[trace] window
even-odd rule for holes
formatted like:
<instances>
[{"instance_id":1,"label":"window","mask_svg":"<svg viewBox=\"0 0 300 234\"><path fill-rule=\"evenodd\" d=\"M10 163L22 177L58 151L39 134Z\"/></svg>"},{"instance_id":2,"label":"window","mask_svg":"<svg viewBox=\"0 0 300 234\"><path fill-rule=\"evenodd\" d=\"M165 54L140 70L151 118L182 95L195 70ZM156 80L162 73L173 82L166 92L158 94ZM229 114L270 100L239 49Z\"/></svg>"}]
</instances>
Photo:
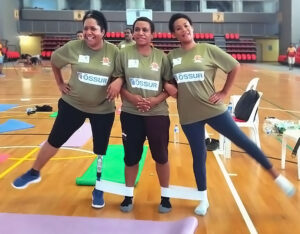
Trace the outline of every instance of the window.
<instances>
[{"instance_id":1,"label":"window","mask_svg":"<svg viewBox=\"0 0 300 234\"><path fill-rule=\"evenodd\" d=\"M41 0L33 0L31 1L23 1L23 7L26 8L36 8L46 10L56 10L57 8L57 1L55 0L47 0L49 1Z\"/></svg>"},{"instance_id":2,"label":"window","mask_svg":"<svg viewBox=\"0 0 300 234\"><path fill-rule=\"evenodd\" d=\"M126 11L126 0L101 0L101 10L105 10L120 11Z\"/></svg>"},{"instance_id":3,"label":"window","mask_svg":"<svg viewBox=\"0 0 300 234\"><path fill-rule=\"evenodd\" d=\"M261 2L247 1L246 1L244 1L243 4L243 12L264 12L264 8L263 4L265 3Z\"/></svg>"},{"instance_id":4,"label":"window","mask_svg":"<svg viewBox=\"0 0 300 234\"><path fill-rule=\"evenodd\" d=\"M66 9L73 10L89 10L90 8L90 0L66 0Z\"/></svg>"},{"instance_id":5,"label":"window","mask_svg":"<svg viewBox=\"0 0 300 234\"><path fill-rule=\"evenodd\" d=\"M171 4L171 11L178 11L178 12L182 11L191 12L199 12L200 10L200 6L199 1L172 1Z\"/></svg>"},{"instance_id":6,"label":"window","mask_svg":"<svg viewBox=\"0 0 300 234\"><path fill-rule=\"evenodd\" d=\"M233 10L233 6L232 1L207 1L207 9L216 9L220 12L232 12Z\"/></svg>"},{"instance_id":7,"label":"window","mask_svg":"<svg viewBox=\"0 0 300 234\"><path fill-rule=\"evenodd\" d=\"M148 9L152 9L152 11L164 11L164 1L160 0L145 0L145 8Z\"/></svg>"}]
</instances>

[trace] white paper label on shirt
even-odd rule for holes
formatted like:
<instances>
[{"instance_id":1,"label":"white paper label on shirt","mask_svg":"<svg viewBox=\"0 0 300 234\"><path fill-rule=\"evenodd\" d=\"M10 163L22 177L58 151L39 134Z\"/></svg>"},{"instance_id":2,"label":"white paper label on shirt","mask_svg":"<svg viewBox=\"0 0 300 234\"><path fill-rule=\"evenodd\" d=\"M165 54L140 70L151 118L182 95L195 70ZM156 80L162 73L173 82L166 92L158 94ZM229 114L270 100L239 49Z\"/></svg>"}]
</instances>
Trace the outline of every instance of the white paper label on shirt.
<instances>
[{"instance_id":1,"label":"white paper label on shirt","mask_svg":"<svg viewBox=\"0 0 300 234\"><path fill-rule=\"evenodd\" d=\"M125 48L125 44L121 44L121 48Z\"/></svg>"},{"instance_id":2,"label":"white paper label on shirt","mask_svg":"<svg viewBox=\"0 0 300 234\"><path fill-rule=\"evenodd\" d=\"M136 78L129 78L130 83L132 88L138 88L148 90L158 91L159 85L159 81L147 80L148 79Z\"/></svg>"},{"instance_id":3,"label":"white paper label on shirt","mask_svg":"<svg viewBox=\"0 0 300 234\"><path fill-rule=\"evenodd\" d=\"M77 72L78 78L80 81L86 83L101 86L106 86L109 78L107 76L103 76L87 73Z\"/></svg>"},{"instance_id":4,"label":"white paper label on shirt","mask_svg":"<svg viewBox=\"0 0 300 234\"><path fill-rule=\"evenodd\" d=\"M173 62L173 67L177 65L180 65L182 61L182 57L178 57L180 58L176 58L172 60Z\"/></svg>"},{"instance_id":5,"label":"white paper label on shirt","mask_svg":"<svg viewBox=\"0 0 300 234\"><path fill-rule=\"evenodd\" d=\"M192 71L190 72L184 72L178 73L174 75L177 82L178 83L182 83L198 81L203 81L204 79L204 71Z\"/></svg>"},{"instance_id":6,"label":"white paper label on shirt","mask_svg":"<svg viewBox=\"0 0 300 234\"><path fill-rule=\"evenodd\" d=\"M138 68L139 66L139 60L135 59L129 59L128 62L128 68Z\"/></svg>"},{"instance_id":7,"label":"white paper label on shirt","mask_svg":"<svg viewBox=\"0 0 300 234\"><path fill-rule=\"evenodd\" d=\"M90 58L89 55L79 55L78 62L83 63L89 63Z\"/></svg>"}]
</instances>

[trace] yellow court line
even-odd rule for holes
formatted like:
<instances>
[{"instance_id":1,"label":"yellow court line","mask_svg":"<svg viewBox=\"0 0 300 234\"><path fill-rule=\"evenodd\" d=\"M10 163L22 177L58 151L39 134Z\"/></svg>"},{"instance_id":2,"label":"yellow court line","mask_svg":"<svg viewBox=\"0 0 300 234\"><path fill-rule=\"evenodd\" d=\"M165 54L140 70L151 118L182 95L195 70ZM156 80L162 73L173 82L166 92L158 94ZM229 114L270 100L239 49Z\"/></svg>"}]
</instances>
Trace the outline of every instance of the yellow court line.
<instances>
[{"instance_id":1,"label":"yellow court line","mask_svg":"<svg viewBox=\"0 0 300 234\"><path fill-rule=\"evenodd\" d=\"M86 156L80 156L64 157L55 157L50 159L50 161L55 160L62 160L75 159L79 159L92 158L96 158L96 156L94 155L90 155ZM21 158L10 158L12 157L8 158L8 160L18 160ZM24 159L28 161L36 160L33 158L31 159Z\"/></svg>"},{"instance_id":2,"label":"yellow court line","mask_svg":"<svg viewBox=\"0 0 300 234\"><path fill-rule=\"evenodd\" d=\"M40 147L37 147L27 154L22 158L10 167L0 174L0 179L1 179L15 168L26 160L33 154L40 149L38 148Z\"/></svg>"}]
</instances>

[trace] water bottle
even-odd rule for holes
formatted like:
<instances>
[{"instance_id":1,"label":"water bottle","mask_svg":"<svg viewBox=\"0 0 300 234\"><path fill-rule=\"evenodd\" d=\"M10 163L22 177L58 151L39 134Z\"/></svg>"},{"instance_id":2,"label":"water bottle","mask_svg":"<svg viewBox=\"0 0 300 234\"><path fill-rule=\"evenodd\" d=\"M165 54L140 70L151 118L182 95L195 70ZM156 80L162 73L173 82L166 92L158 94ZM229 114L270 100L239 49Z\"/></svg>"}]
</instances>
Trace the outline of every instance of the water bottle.
<instances>
[{"instance_id":1,"label":"water bottle","mask_svg":"<svg viewBox=\"0 0 300 234\"><path fill-rule=\"evenodd\" d=\"M273 124L266 119L265 118L263 125L263 129L264 133L266 133L268 135L272 133L273 131Z\"/></svg>"},{"instance_id":2,"label":"water bottle","mask_svg":"<svg viewBox=\"0 0 300 234\"><path fill-rule=\"evenodd\" d=\"M174 143L179 143L179 126L176 124L175 123L174 130Z\"/></svg>"},{"instance_id":3,"label":"water bottle","mask_svg":"<svg viewBox=\"0 0 300 234\"><path fill-rule=\"evenodd\" d=\"M230 101L229 103L228 105L227 109L228 107L228 111L232 117L233 115L233 105Z\"/></svg>"},{"instance_id":4,"label":"water bottle","mask_svg":"<svg viewBox=\"0 0 300 234\"><path fill-rule=\"evenodd\" d=\"M26 111L27 115L30 115L35 113L36 112L36 108L27 108Z\"/></svg>"}]
</instances>

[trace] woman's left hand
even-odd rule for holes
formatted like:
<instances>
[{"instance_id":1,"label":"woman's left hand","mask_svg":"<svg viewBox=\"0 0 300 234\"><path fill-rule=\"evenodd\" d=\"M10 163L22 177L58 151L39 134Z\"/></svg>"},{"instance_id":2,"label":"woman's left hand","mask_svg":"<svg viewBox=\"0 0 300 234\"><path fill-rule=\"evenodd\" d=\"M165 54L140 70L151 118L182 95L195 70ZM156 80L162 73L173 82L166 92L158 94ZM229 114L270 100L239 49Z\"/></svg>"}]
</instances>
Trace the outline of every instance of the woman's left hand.
<instances>
[{"instance_id":1,"label":"woman's left hand","mask_svg":"<svg viewBox=\"0 0 300 234\"><path fill-rule=\"evenodd\" d=\"M217 104L223 102L224 99L226 95L221 91L217 92L210 96L209 101L214 104Z\"/></svg>"}]
</instances>

